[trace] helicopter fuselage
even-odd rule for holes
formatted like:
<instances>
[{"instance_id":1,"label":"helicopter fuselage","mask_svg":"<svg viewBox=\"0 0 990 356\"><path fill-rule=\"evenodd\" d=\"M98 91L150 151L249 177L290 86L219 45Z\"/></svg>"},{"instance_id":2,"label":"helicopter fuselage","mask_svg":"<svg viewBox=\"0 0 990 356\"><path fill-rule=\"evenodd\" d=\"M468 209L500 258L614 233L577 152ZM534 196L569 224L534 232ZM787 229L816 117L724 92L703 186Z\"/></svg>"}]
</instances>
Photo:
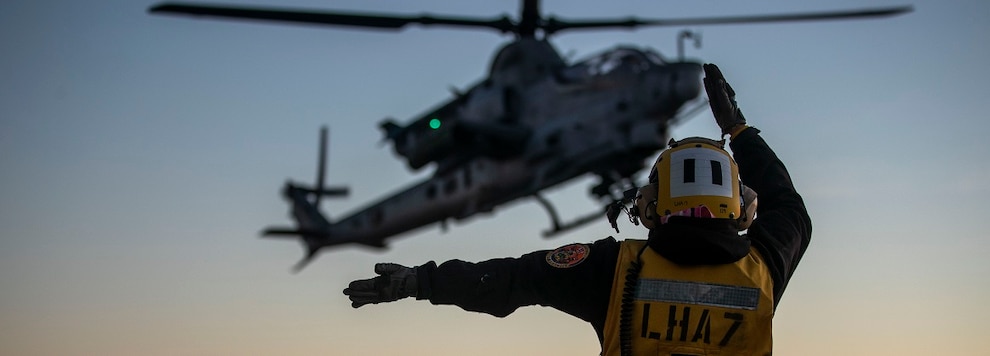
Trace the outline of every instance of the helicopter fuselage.
<instances>
[{"instance_id":1,"label":"helicopter fuselage","mask_svg":"<svg viewBox=\"0 0 990 356\"><path fill-rule=\"evenodd\" d=\"M539 78L515 76L528 82L501 79L496 75L436 110L431 111L392 136L396 152L407 159L411 167L421 167L431 162L437 165L432 177L386 197L327 226L327 246L346 241L377 241L434 223L464 219L480 212L491 212L497 205L533 194L590 172L600 175L605 180L628 179L643 168L645 161L665 145L670 122L682 105L699 95L701 66L696 63L665 63L654 53L631 48L618 48L570 66L561 66ZM515 95L516 99L506 100L506 95Z\"/></svg>"},{"instance_id":2,"label":"helicopter fuselage","mask_svg":"<svg viewBox=\"0 0 990 356\"><path fill-rule=\"evenodd\" d=\"M296 228L266 230L265 235L288 235L301 238L309 249L299 268L309 261L324 246L354 243L384 248L386 239L434 223L467 218L479 212L489 212L501 204L524 197L535 197L550 213L554 231L572 228L592 220L595 214L561 226L552 205L538 194L543 190L588 173L600 176L601 182L590 190L598 199L615 198L615 190L629 187L633 176L644 168L645 161L664 147L670 125L679 117L683 106L700 95L701 65L693 62L665 63L656 53L632 48L618 48L569 66L548 41L549 36L567 30L754 23L884 17L911 12L911 6L789 14L663 19L568 20L540 14L539 0L520 0L520 14L516 20L506 16L487 18L451 16L379 14L258 7L164 3L150 7L149 12L288 23L397 30L410 25L482 28L515 35L515 39L501 48L493 60L487 78L403 126L388 119L379 125L397 154L405 159L410 169L418 170L432 164L435 169L431 177L332 222L319 211L320 196L346 195L346 189L325 189L322 183L325 155L321 155L317 188L309 189L288 183L283 194L291 202ZM325 152L325 137L321 142L321 152Z\"/></svg>"}]
</instances>

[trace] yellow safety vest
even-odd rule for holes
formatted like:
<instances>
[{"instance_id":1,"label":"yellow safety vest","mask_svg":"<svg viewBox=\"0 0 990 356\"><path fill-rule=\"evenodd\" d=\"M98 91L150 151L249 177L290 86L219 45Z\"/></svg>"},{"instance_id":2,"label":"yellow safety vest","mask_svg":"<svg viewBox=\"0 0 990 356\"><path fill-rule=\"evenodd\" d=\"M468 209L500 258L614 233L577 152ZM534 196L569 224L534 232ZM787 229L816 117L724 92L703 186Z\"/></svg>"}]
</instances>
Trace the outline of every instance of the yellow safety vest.
<instances>
[{"instance_id":1,"label":"yellow safety vest","mask_svg":"<svg viewBox=\"0 0 990 356\"><path fill-rule=\"evenodd\" d=\"M644 240L625 240L620 249L604 331L603 356L621 355L620 334L621 312L624 298L633 305L626 321L630 330L631 349L635 355L770 355L772 348L771 324L773 313L772 280L760 254L751 247L748 255L733 263L718 265L678 265L646 247ZM636 288L625 292L628 272L642 250Z\"/></svg>"}]
</instances>

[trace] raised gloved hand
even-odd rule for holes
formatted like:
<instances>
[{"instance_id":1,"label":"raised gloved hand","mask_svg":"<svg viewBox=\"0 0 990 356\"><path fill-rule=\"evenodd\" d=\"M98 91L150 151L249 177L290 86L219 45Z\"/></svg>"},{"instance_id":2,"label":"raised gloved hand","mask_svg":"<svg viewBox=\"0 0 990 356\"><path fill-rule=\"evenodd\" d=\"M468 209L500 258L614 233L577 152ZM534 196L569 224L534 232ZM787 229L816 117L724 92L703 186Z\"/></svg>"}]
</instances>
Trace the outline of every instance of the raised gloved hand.
<instances>
[{"instance_id":1,"label":"raised gloved hand","mask_svg":"<svg viewBox=\"0 0 990 356\"><path fill-rule=\"evenodd\" d=\"M704 85L709 98L709 103L716 121L723 135L732 134L734 130L739 130L746 125L746 121L735 100L735 93L731 86L726 82L721 72L717 66L713 64L704 64L703 68L705 72Z\"/></svg>"},{"instance_id":2,"label":"raised gloved hand","mask_svg":"<svg viewBox=\"0 0 990 356\"><path fill-rule=\"evenodd\" d=\"M352 307L357 308L366 304L374 304L395 301L407 297L416 296L418 285L417 275L415 269L392 263L380 263L375 265L374 270L379 276L369 279L352 281L343 292L352 301Z\"/></svg>"}]
</instances>

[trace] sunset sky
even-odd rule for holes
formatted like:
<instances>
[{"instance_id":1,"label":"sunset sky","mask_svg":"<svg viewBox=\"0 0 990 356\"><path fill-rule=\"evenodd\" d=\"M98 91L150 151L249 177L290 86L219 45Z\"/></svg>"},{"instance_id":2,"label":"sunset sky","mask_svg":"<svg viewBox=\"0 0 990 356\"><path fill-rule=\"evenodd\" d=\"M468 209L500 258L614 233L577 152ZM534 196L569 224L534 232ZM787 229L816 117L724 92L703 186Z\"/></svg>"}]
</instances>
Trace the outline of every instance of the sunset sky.
<instances>
[{"instance_id":1,"label":"sunset sky","mask_svg":"<svg viewBox=\"0 0 990 356\"><path fill-rule=\"evenodd\" d=\"M625 223L618 235L603 221L550 240L539 235L550 223L539 204L521 199L490 214L451 224L445 233L436 225L397 237L385 253L346 246L325 252L298 275L289 269L303 254L298 243L258 238L265 226L292 224L278 191L287 178L310 183L315 177L319 126L331 127L328 184L351 186L350 198L323 203L328 216L336 217L429 175L429 170L412 172L381 143L378 121L389 116L403 123L484 77L496 49L512 38L481 30L412 27L398 32L268 24L148 15L154 1L7 0L0 7L0 355L598 355L599 346L591 325L550 308L528 306L503 319L413 300L352 309L341 291L349 281L370 277L376 261L413 265L456 258L476 262L607 237L644 238L645 229ZM541 11L568 19L640 17L665 18L744 15L914 5L914 13L886 19L752 25L699 26L703 47L686 51L690 58L718 64L737 92L739 105L788 167L814 221L813 241L778 307L774 323L775 355L985 355L990 347L986 324L990 317L990 217L990 151L985 138L990 130L990 2L977 0L768 1L545 0ZM363 0L215 0L207 3L263 5L415 15L518 16L518 1ZM551 41L572 62L621 44L652 48L673 59L679 27L654 29L563 32ZM599 208L585 193L594 180L580 179L547 194L564 216L576 216ZM674 128L674 138L718 135L709 111Z\"/></svg>"}]
</instances>

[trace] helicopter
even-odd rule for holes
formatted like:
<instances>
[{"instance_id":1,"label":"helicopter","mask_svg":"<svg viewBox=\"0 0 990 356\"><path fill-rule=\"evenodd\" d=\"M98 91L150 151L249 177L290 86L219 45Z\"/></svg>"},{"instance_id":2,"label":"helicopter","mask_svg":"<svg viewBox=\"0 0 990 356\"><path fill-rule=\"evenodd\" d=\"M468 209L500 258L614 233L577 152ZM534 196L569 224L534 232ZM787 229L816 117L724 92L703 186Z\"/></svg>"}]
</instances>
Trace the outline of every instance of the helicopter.
<instances>
[{"instance_id":1,"label":"helicopter","mask_svg":"<svg viewBox=\"0 0 990 356\"><path fill-rule=\"evenodd\" d=\"M708 105L701 96L701 63L682 59L668 60L652 49L620 46L570 64L549 41L550 36L564 31L610 28L734 24L885 17L911 12L912 6L805 13L748 16L664 19L566 20L541 14L538 0L522 0L517 20L506 15L486 19L422 14L417 16L255 7L202 5L186 3L160 3L149 8L149 13L200 16L320 25L399 30L408 25L485 28L514 36L495 53L486 76L466 90L453 92L453 97L400 124L387 117L379 124L383 137L414 172L432 166L434 170L429 177L333 221L320 211L321 198L347 196L348 187L326 187L325 178L328 134L325 126L320 131L318 167L315 187L286 182L281 193L290 203L295 227L265 229L262 236L299 238L307 251L293 269L301 270L324 248L348 243L383 249L390 238L436 223L445 231L449 220L461 221L480 213L492 213L497 206L522 198L534 198L548 213L551 227L542 233L547 238L582 226L606 215L604 207L562 223L553 205L540 192L591 173L599 182L589 188L589 194L607 208L637 186L634 177L645 168L645 162L666 146L671 126ZM690 32L682 31L681 39L692 37Z\"/></svg>"}]
</instances>

